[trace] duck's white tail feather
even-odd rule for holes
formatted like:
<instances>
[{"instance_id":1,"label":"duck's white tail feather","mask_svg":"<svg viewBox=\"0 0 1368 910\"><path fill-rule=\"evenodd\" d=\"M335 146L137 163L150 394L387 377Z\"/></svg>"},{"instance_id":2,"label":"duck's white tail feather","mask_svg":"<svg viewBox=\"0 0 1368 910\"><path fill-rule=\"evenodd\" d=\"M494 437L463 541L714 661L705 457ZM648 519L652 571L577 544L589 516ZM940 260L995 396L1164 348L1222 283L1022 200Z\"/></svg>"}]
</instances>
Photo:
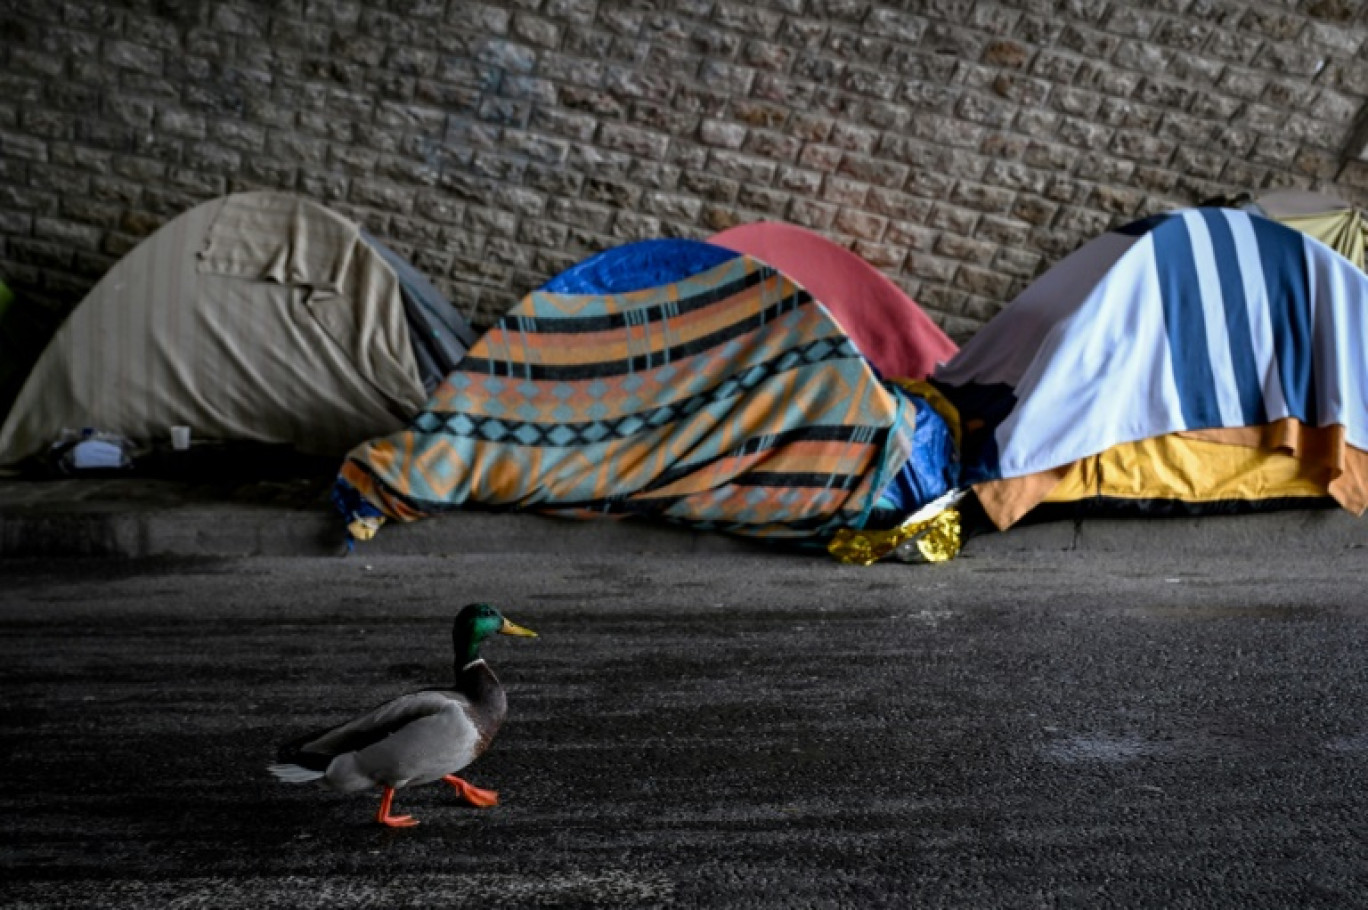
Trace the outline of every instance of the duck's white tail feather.
<instances>
[{"instance_id":1,"label":"duck's white tail feather","mask_svg":"<svg viewBox=\"0 0 1368 910\"><path fill-rule=\"evenodd\" d=\"M323 772L313 770L294 764L274 764L269 766L268 770L280 780L291 783L304 783L318 780L324 777Z\"/></svg>"}]
</instances>

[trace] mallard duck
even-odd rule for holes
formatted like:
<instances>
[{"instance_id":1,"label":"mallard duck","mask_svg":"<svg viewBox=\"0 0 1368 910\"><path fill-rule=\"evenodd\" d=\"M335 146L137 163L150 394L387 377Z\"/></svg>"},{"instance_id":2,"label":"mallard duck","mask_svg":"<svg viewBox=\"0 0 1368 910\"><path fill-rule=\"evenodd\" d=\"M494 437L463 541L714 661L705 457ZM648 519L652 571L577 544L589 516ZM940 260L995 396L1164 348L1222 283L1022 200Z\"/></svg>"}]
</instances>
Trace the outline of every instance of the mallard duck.
<instances>
[{"instance_id":1,"label":"mallard duck","mask_svg":"<svg viewBox=\"0 0 1368 910\"><path fill-rule=\"evenodd\" d=\"M456 682L452 689L427 689L397 697L343 724L297 738L281 748L277 762L268 768L281 781L299 783L320 780L335 790L350 792L377 786L384 788L376 821L391 827L409 827L418 823L412 816L390 814L396 789L445 780L470 804L484 808L497 804L497 793L473 786L455 774L485 752L506 715L506 697L500 682L479 654L481 642L494 633L535 638L535 633L506 619L498 609L484 602L465 606L455 618L452 631Z\"/></svg>"}]
</instances>

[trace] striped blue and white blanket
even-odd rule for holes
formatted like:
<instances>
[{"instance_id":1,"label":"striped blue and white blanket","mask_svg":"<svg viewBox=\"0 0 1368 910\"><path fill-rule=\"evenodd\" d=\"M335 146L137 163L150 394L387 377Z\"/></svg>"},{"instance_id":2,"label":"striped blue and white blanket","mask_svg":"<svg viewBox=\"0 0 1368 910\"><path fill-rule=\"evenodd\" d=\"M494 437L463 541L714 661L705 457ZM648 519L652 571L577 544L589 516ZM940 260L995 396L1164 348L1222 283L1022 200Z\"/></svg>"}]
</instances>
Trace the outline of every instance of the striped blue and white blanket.
<instances>
[{"instance_id":1,"label":"striped blue and white blanket","mask_svg":"<svg viewBox=\"0 0 1368 910\"><path fill-rule=\"evenodd\" d=\"M1341 426L1347 445L1368 450L1368 360L1365 356L1368 275L1315 239L1265 218L1238 210L1196 209L1155 216L1096 238L1038 279L935 373L934 379L959 406L969 432L965 445L964 479L970 483L1018 477L1057 468L1123 443L1189 430L1258 426L1289 418L1311 427Z\"/></svg>"}]
</instances>

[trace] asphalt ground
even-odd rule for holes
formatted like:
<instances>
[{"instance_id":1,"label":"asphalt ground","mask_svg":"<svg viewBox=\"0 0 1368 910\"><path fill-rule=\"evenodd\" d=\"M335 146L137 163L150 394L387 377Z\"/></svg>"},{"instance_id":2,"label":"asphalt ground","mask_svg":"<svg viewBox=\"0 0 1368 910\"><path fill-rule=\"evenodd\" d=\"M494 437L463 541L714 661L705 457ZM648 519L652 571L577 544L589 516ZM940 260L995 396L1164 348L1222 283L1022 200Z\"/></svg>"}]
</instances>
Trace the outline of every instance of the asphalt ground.
<instances>
[{"instance_id":1,"label":"asphalt ground","mask_svg":"<svg viewBox=\"0 0 1368 910\"><path fill-rule=\"evenodd\" d=\"M1365 563L1359 549L1333 548L1290 556L1063 551L967 552L946 565L849 567L802 555L544 554L163 560L9 559L0 564L0 813L0 904L6 907L550 907L1347 907L1368 905L1368 736ZM493 641L484 652L509 689L510 718L491 751L468 770L472 782L501 792L498 808L466 809L439 785L401 792L395 807L421 820L414 830L388 830L372 823L378 797L279 784L264 771L279 742L396 694L449 679L449 619L463 602L487 598L542 637Z\"/></svg>"}]
</instances>

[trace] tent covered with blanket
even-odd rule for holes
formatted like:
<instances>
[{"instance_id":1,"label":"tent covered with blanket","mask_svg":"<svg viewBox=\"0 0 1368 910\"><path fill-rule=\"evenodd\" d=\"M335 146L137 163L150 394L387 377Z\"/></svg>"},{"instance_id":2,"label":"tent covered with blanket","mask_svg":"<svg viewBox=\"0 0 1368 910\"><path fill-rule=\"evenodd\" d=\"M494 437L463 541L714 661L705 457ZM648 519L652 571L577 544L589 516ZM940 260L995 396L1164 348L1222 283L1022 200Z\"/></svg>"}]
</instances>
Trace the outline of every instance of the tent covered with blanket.
<instances>
[{"instance_id":1,"label":"tent covered with blanket","mask_svg":"<svg viewBox=\"0 0 1368 910\"><path fill-rule=\"evenodd\" d=\"M410 520L459 508L523 509L565 516L648 516L696 528L773 538L824 540L842 529L889 526L955 487L957 465L953 432L933 391L882 381L837 320L801 283L760 259L698 240L655 240L631 244L594 255L527 296L473 346L406 430L362 444L348 456L334 492L354 536L366 538L383 519Z\"/></svg>"},{"instance_id":2,"label":"tent covered with blanket","mask_svg":"<svg viewBox=\"0 0 1368 910\"><path fill-rule=\"evenodd\" d=\"M417 271L350 220L316 203L286 193L248 192L211 200L173 219L122 258L68 316L28 374L0 428L0 464L12 464L44 452L67 430L94 429L144 446L166 438L171 425L189 426L195 439L287 445L303 453L338 456L365 439L402 428L475 338L460 315Z\"/></svg>"},{"instance_id":3,"label":"tent covered with blanket","mask_svg":"<svg viewBox=\"0 0 1368 910\"><path fill-rule=\"evenodd\" d=\"M1344 200L1323 194L1299 190L1281 190L1264 194L1245 206L1249 210L1306 233L1334 249L1362 270L1368 270L1368 222L1362 213Z\"/></svg>"},{"instance_id":4,"label":"tent covered with blanket","mask_svg":"<svg viewBox=\"0 0 1368 910\"><path fill-rule=\"evenodd\" d=\"M1368 506L1368 276L1322 242L1259 215L1232 209L1204 208L1158 215L1095 238L1034 282L934 375L933 381L958 407L964 431L963 475L997 528L1006 529L1039 506L1099 510L1110 514L1217 513L1317 504L1329 497L1357 515Z\"/></svg>"},{"instance_id":5,"label":"tent covered with blanket","mask_svg":"<svg viewBox=\"0 0 1368 910\"><path fill-rule=\"evenodd\" d=\"M882 376L918 380L928 377L938 364L951 359L958 347L904 291L857 254L814 232L795 225L763 221L732 227L709 238L710 243L755 257L786 274L818 299Z\"/></svg>"}]
</instances>

